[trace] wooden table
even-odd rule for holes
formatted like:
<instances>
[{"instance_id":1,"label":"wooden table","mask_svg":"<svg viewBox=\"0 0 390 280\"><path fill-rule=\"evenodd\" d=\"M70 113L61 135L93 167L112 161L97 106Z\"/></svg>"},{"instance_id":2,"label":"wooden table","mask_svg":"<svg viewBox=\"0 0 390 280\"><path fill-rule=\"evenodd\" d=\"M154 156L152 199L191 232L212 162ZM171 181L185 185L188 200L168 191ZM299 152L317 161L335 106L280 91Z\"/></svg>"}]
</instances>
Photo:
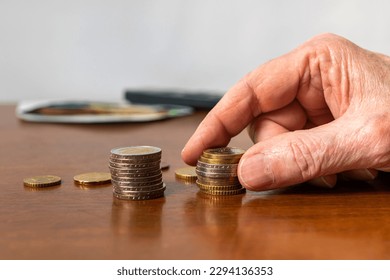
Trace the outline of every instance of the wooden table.
<instances>
[{"instance_id":1,"label":"wooden table","mask_svg":"<svg viewBox=\"0 0 390 280\"><path fill-rule=\"evenodd\" d=\"M339 183L336 188L329 190L302 185L276 191L254 192L222 198L200 195L195 184L188 184L175 178L174 170L185 165L179 156L182 148L206 113L199 112L191 116L149 123L88 125L31 123L20 121L14 116L15 106L2 105L0 109L1 150L0 155L1 170L0 187L0 259L390 259L390 175L382 174L375 182L353 182ZM170 163L170 169L162 174L167 187L164 198L144 201L125 201L112 198L112 185L96 187L81 187L73 183L73 176L81 173L97 171L108 171L108 159L111 148L132 145L153 145L162 148L164 161ZM59 175L64 180L60 186L41 189L34 189L23 186L23 178L45 174ZM232 140L231 145L247 148L251 145L245 132Z\"/></svg>"}]
</instances>

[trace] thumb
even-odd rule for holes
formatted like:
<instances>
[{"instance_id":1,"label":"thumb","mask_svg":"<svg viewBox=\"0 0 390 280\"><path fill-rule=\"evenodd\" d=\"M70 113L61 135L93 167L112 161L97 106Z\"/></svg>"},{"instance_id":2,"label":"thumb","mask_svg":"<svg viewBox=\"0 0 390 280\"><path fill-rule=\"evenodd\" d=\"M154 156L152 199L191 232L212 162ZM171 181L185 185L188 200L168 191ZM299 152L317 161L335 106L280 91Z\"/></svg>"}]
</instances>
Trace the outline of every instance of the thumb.
<instances>
[{"instance_id":1,"label":"thumb","mask_svg":"<svg viewBox=\"0 0 390 280\"><path fill-rule=\"evenodd\" d=\"M340 121L341 118L327 124L310 129L284 133L263 141L259 142L250 148L243 156L240 161L238 168L238 176L242 185L248 189L257 191L271 189L301 183L322 176L339 173L339 172L352 169L364 168L365 158L368 152L366 139L357 133L360 129L353 129L355 121ZM342 125L348 122L348 126Z\"/></svg>"}]
</instances>

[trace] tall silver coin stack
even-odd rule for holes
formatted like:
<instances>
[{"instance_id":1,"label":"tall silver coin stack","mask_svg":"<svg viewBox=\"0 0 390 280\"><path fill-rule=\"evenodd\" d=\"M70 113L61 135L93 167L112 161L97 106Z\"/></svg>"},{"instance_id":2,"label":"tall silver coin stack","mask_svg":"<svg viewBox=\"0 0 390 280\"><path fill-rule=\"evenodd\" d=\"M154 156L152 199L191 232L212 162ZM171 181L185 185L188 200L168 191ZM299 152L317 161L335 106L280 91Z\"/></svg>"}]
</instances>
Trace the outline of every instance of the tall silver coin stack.
<instances>
[{"instance_id":1,"label":"tall silver coin stack","mask_svg":"<svg viewBox=\"0 0 390 280\"><path fill-rule=\"evenodd\" d=\"M239 161L245 151L239 148L229 147L223 147L219 148L209 149L203 152L197 163L196 169L197 179L196 183L202 193L224 196L225 195L232 195L244 193L247 190L241 186L237 176L237 169Z\"/></svg>"},{"instance_id":2,"label":"tall silver coin stack","mask_svg":"<svg viewBox=\"0 0 390 280\"><path fill-rule=\"evenodd\" d=\"M162 179L162 174L160 166L162 152L160 148L149 146L132 146L128 147L113 148L111 151L109 162L109 167L111 175L111 179L113 186L113 194L116 198L130 200L144 200L157 198L163 196L166 187Z\"/></svg>"}]
</instances>

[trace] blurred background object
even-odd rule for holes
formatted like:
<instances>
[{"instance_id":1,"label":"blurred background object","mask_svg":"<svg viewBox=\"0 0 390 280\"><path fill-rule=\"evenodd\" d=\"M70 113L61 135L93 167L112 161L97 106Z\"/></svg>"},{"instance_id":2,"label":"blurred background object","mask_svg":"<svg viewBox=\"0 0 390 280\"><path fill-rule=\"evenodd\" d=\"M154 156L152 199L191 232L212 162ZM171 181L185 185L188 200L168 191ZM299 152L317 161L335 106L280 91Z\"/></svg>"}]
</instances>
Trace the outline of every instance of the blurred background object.
<instances>
[{"instance_id":1,"label":"blurred background object","mask_svg":"<svg viewBox=\"0 0 390 280\"><path fill-rule=\"evenodd\" d=\"M387 29L390 24L390 1L338 0L321 1L299 0L295 1L269 0L226 0L203 0L199 1L179 0L69 0L0 0L0 102L4 103L30 99L76 98L114 101L123 99L125 89L149 87L223 92L253 68L294 48L316 34L327 32L337 33L368 49L390 54L390 34Z\"/></svg>"},{"instance_id":2,"label":"blurred background object","mask_svg":"<svg viewBox=\"0 0 390 280\"><path fill-rule=\"evenodd\" d=\"M38 122L69 123L107 123L130 122L147 122L161 120L169 118L180 117L189 115L193 113L193 108L186 106L167 104L148 104L144 105L130 104L123 102L116 103L112 102L80 101L58 100L51 101L46 99L41 101L23 101L19 102L16 108L16 116L20 119L25 121Z\"/></svg>"}]
</instances>

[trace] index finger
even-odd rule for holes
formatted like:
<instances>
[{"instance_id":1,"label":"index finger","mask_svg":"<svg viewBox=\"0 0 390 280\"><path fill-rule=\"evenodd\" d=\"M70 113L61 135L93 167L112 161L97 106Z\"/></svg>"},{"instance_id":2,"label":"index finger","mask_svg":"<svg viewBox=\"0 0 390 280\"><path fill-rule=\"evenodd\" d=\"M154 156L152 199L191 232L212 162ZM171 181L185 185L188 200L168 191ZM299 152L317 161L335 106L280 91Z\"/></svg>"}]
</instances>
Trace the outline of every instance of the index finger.
<instances>
[{"instance_id":1,"label":"index finger","mask_svg":"<svg viewBox=\"0 0 390 280\"><path fill-rule=\"evenodd\" d=\"M268 112L279 109L287 105L293 101L296 95L299 85L299 71L295 66L294 57L289 54L266 63L247 75L229 90L212 110L208 114L198 127L183 149L182 154L182 158L187 164L194 165L204 150L213 147L217 147L226 146L232 137L240 133L251 121L262 113Z\"/></svg>"}]
</instances>

